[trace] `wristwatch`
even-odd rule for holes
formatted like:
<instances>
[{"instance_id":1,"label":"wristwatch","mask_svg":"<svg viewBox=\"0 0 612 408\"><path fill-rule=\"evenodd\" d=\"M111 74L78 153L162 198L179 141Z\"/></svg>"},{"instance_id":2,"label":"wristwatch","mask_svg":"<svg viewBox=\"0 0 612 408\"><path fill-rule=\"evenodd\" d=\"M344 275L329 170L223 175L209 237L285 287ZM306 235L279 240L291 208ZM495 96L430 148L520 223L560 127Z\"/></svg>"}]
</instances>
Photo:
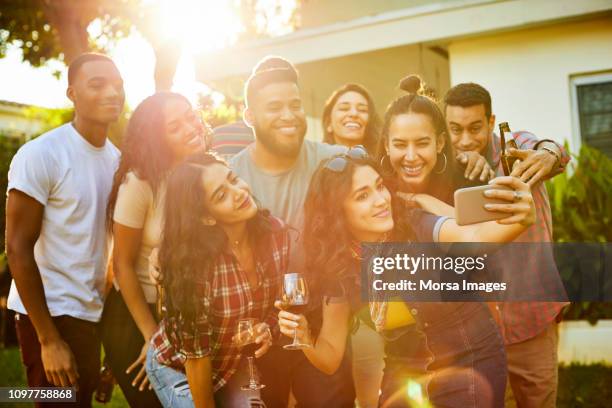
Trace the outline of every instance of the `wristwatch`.
<instances>
[{"instance_id":1,"label":"wristwatch","mask_svg":"<svg viewBox=\"0 0 612 408\"><path fill-rule=\"evenodd\" d=\"M558 153L552 149L546 146L542 146L539 150L543 150L546 151L552 155L556 158L557 162L560 162L560 157Z\"/></svg>"},{"instance_id":2,"label":"wristwatch","mask_svg":"<svg viewBox=\"0 0 612 408\"><path fill-rule=\"evenodd\" d=\"M537 142L535 146L534 145L534 150L544 150L555 157L556 159L556 164L560 165L561 161L561 154L557 150L547 146L548 145L544 145L544 143L549 143L557 147L557 145L553 140L545 139Z\"/></svg>"}]
</instances>

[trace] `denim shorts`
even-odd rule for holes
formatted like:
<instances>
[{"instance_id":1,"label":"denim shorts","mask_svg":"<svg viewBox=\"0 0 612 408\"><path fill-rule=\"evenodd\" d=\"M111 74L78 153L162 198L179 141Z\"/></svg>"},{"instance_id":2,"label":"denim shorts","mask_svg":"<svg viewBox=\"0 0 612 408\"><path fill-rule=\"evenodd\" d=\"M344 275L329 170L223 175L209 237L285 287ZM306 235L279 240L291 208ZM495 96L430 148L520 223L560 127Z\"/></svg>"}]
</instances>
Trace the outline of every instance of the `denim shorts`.
<instances>
[{"instance_id":1,"label":"denim shorts","mask_svg":"<svg viewBox=\"0 0 612 408\"><path fill-rule=\"evenodd\" d=\"M189 408L194 407L194 403L187 379L186 374L171 367L159 363L156 358L154 349L149 347L146 360L146 369L149 380L162 405L167 408ZM215 392L214 397L216 406L225 407L265 408L265 405L261 399L259 391L244 391L240 389L241 386L248 383L249 376L246 361L242 360L239 367L227 383L220 389Z\"/></svg>"}]
</instances>

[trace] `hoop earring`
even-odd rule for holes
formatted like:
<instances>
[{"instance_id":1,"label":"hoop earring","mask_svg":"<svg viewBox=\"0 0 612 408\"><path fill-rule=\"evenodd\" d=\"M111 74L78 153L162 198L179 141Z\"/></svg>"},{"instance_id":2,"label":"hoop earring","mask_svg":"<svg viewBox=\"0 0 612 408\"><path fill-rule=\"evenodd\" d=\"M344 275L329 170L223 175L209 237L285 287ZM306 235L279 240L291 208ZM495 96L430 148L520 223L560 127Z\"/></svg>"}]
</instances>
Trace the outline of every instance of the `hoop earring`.
<instances>
[{"instance_id":1,"label":"hoop earring","mask_svg":"<svg viewBox=\"0 0 612 408\"><path fill-rule=\"evenodd\" d=\"M444 163L443 168L439 171L435 171L435 174L443 174L447 167L447 158L444 152L442 154L444 159Z\"/></svg>"}]
</instances>

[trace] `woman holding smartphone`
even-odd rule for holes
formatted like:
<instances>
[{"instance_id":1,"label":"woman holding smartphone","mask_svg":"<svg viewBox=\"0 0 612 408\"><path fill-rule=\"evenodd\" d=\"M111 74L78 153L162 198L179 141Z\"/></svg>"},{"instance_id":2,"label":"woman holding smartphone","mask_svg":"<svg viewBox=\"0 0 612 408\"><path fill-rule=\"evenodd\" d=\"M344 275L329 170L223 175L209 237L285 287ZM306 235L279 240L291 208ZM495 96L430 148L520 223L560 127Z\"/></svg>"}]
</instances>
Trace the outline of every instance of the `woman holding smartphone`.
<instances>
[{"instance_id":1,"label":"woman holding smartphone","mask_svg":"<svg viewBox=\"0 0 612 408\"><path fill-rule=\"evenodd\" d=\"M151 341L147 355L146 370L154 389L164 407L203 406L242 406L251 398L258 400L256 385L249 391L241 391L249 373L240 356L248 350L240 348L247 342L236 342L245 334L241 322L253 319L254 342L258 345L254 353L257 358L267 351L271 341L270 329L277 331L276 315L273 304L280 294L280 283L288 265L289 241L287 230L282 221L269 215L268 211L258 208L248 185L234 174L224 162L210 154L201 154L190 158L176 167L168 178L162 238L159 254L159 263L166 293L166 313Z\"/></svg>"},{"instance_id":2,"label":"woman holding smartphone","mask_svg":"<svg viewBox=\"0 0 612 408\"><path fill-rule=\"evenodd\" d=\"M418 209L406 210L394 202L376 163L368 159L364 149L356 147L341 155L322 162L312 179L305 205L305 232L306 258L312 292L313 303L318 302L319 308L306 316L279 311L280 331L288 337L296 334L300 341L314 345L302 351L314 366L327 373L335 372L345 352L352 313L360 304L360 261L359 246L361 242L391 242L395 241L442 242L509 242L534 222L535 210L531 201L529 187L516 178L497 178L493 185L503 185L520 192L524 202L513 203L513 191L493 190L493 195L510 203L491 207L509 214L504 220L459 227L452 218L435 216ZM425 395L434 406L481 407L503 406L506 377L506 363L503 342L488 309L483 303L409 303L415 323L392 332L385 330L387 355L380 404L384 406L409 406L405 386L411 381L429 380L423 387ZM378 326L384 331L387 307L373 308L373 317Z\"/></svg>"}]
</instances>

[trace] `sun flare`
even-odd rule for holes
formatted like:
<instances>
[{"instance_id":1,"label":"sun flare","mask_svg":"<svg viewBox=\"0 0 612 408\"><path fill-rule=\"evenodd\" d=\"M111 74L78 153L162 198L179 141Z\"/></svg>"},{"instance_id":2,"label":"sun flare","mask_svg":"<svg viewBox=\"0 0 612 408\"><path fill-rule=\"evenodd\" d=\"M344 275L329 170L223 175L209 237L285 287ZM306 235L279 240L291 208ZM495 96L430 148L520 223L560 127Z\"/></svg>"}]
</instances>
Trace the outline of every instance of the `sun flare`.
<instances>
[{"instance_id":1,"label":"sun flare","mask_svg":"<svg viewBox=\"0 0 612 408\"><path fill-rule=\"evenodd\" d=\"M166 39L176 39L186 52L197 53L223 47L234 41L242 29L241 21L230 1L184 0L151 0L151 7L157 10L156 22L159 35Z\"/></svg>"}]
</instances>

